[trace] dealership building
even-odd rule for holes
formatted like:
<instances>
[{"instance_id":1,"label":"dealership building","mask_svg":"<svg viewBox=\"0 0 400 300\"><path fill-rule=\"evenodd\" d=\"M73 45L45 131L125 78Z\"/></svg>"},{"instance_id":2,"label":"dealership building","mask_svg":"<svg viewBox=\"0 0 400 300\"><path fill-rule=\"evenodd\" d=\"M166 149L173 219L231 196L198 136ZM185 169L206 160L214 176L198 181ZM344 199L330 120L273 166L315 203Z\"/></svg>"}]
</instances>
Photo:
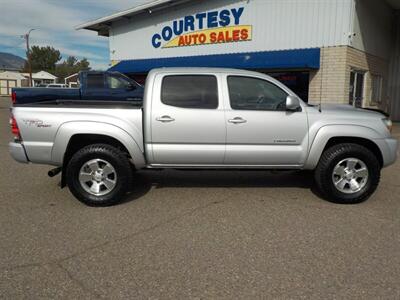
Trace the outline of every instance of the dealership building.
<instances>
[{"instance_id":1,"label":"dealership building","mask_svg":"<svg viewBox=\"0 0 400 300\"><path fill-rule=\"evenodd\" d=\"M122 72L141 81L152 68L181 66L192 67L225 67L255 70L271 75L286 84L308 103L348 103L355 106L378 108L390 113L394 120L400 120L400 0L201 0L157 0L80 25L76 28L95 31L109 39L111 70Z\"/></svg>"}]
</instances>

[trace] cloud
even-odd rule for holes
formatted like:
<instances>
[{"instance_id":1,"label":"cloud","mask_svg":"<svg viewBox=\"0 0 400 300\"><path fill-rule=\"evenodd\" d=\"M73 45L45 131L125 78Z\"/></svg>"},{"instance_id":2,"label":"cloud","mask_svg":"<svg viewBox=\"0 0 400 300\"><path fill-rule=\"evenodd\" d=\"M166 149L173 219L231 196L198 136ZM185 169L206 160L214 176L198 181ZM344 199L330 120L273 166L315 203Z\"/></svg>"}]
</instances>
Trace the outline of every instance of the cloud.
<instances>
[{"instance_id":1,"label":"cloud","mask_svg":"<svg viewBox=\"0 0 400 300\"><path fill-rule=\"evenodd\" d=\"M109 61L108 46L108 39L104 37L99 37L96 33L83 30L76 31L74 27L82 23L122 10L141 4L150 0L89 0L85 1L77 0L62 1L48 0L1 0L0 37L0 51L10 52L21 56L25 56L25 45L21 36L31 28L35 28L31 35L31 45L38 45L42 46L49 45L60 50L64 58L71 55L81 58L86 57L91 61L92 65L107 66Z\"/></svg>"}]
</instances>

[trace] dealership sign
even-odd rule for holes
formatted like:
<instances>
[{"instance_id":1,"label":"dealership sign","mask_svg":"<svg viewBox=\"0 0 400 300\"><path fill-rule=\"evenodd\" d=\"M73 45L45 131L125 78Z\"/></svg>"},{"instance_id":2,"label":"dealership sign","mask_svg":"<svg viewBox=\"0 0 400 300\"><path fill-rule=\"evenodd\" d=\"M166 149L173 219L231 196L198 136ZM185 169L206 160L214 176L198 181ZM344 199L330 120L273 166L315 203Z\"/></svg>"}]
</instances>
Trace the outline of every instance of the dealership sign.
<instances>
[{"instance_id":1,"label":"dealership sign","mask_svg":"<svg viewBox=\"0 0 400 300\"><path fill-rule=\"evenodd\" d=\"M214 11L199 13L195 15L190 15L178 20L173 21L171 25L163 27L160 33L154 34L151 41L154 48L166 48L214 44L238 42L243 41L250 41L252 38L252 25L241 25L241 18L245 7L239 7L241 8L226 9L219 11Z\"/></svg>"}]
</instances>

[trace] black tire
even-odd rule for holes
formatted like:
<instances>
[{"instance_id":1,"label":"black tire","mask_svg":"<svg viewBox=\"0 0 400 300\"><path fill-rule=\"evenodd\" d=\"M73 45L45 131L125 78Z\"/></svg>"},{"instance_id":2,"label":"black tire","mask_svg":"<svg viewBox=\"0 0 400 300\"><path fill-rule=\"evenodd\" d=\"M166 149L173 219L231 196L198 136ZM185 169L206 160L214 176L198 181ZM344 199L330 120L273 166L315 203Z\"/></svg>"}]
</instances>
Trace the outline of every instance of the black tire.
<instances>
[{"instance_id":1,"label":"black tire","mask_svg":"<svg viewBox=\"0 0 400 300\"><path fill-rule=\"evenodd\" d=\"M360 203L368 199L375 191L379 183L381 166L376 156L369 150L365 147L357 144L349 143L344 143L342 144L335 145L325 150L322 155L315 171L315 180L317 187L324 197L331 202L343 204L355 204ZM332 177L333 175L334 169L341 161L352 158L361 160L365 165L368 170L368 179L366 179L363 188L356 192L352 193L345 193L336 188Z\"/></svg>"},{"instance_id":2,"label":"black tire","mask_svg":"<svg viewBox=\"0 0 400 300\"><path fill-rule=\"evenodd\" d=\"M89 145L76 152L72 157L67 166L66 173L66 182L72 194L80 201L89 206L109 206L117 203L122 200L122 199L128 190L132 180L132 171L130 162L126 154L114 147L106 144L92 144L94 145ZM80 182L80 174L82 166L87 166L87 162L95 160L98 161L102 163L106 162L110 164L113 169L112 180L114 181L112 189L108 189L104 184L100 187L106 190L104 191L99 190L99 193L107 193L103 195L93 195L84 188L85 184ZM86 189L90 189L90 181L89 179Z\"/></svg>"}]
</instances>

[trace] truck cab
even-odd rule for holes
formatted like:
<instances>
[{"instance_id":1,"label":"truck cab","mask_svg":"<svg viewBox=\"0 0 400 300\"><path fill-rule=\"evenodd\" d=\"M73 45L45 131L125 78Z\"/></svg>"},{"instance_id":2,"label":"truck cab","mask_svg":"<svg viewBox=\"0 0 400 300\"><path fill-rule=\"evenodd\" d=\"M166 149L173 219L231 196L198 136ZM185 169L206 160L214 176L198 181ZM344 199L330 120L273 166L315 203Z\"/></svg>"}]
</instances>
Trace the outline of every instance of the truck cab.
<instances>
[{"instance_id":1,"label":"truck cab","mask_svg":"<svg viewBox=\"0 0 400 300\"><path fill-rule=\"evenodd\" d=\"M81 96L82 99L89 100L134 101L141 101L143 98L143 87L132 79L118 72L110 72L88 71L86 72L80 72L79 77Z\"/></svg>"}]
</instances>

